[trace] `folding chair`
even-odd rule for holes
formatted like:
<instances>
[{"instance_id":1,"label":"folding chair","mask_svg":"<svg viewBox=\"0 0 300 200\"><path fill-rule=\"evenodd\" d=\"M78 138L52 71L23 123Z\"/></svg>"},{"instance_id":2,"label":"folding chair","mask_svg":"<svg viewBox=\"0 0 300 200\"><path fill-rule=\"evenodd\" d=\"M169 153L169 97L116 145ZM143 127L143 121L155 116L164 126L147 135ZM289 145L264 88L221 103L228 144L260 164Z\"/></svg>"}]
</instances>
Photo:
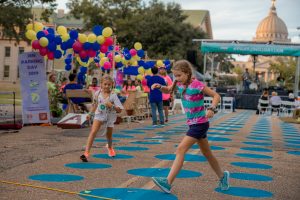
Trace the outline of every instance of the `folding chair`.
<instances>
[{"instance_id":1,"label":"folding chair","mask_svg":"<svg viewBox=\"0 0 300 200\"><path fill-rule=\"evenodd\" d=\"M267 100L259 99L258 106L259 114L266 114L270 112L268 111L271 111L270 103L269 100Z\"/></svg>"},{"instance_id":2,"label":"folding chair","mask_svg":"<svg viewBox=\"0 0 300 200\"><path fill-rule=\"evenodd\" d=\"M174 99L173 106L171 110L172 111L168 111L173 114L174 114L176 106L177 105L179 104L181 108L182 114L185 114L185 111L183 106L182 101L181 99Z\"/></svg>"},{"instance_id":3,"label":"folding chair","mask_svg":"<svg viewBox=\"0 0 300 200\"><path fill-rule=\"evenodd\" d=\"M74 98L86 98L92 100L90 101L83 102L84 104L92 102L93 96L92 92L90 90L82 89L71 90L67 89L66 92L66 97L68 102L68 106L66 110L66 112L67 114L73 111L73 113L78 113L79 111L78 106L74 103L73 103L71 99Z\"/></svg>"},{"instance_id":4,"label":"folding chair","mask_svg":"<svg viewBox=\"0 0 300 200\"><path fill-rule=\"evenodd\" d=\"M204 97L204 105L205 109L206 109L212 105L212 102L213 98L211 97Z\"/></svg>"},{"instance_id":5,"label":"folding chair","mask_svg":"<svg viewBox=\"0 0 300 200\"><path fill-rule=\"evenodd\" d=\"M296 106L295 102L287 101L282 101L281 104L281 111L280 109L281 114L283 114L285 116L292 116L294 109L295 111Z\"/></svg>"},{"instance_id":6,"label":"folding chair","mask_svg":"<svg viewBox=\"0 0 300 200\"><path fill-rule=\"evenodd\" d=\"M227 112L231 113L232 111L233 113L233 97L222 97L222 112L226 113Z\"/></svg>"}]
</instances>

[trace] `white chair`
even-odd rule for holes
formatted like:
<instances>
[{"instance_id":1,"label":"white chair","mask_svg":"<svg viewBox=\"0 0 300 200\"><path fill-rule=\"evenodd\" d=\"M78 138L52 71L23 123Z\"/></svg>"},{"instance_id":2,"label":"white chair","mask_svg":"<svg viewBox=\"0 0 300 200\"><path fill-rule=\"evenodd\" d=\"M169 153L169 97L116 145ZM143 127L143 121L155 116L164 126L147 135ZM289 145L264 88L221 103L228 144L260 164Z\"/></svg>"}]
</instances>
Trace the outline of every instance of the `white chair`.
<instances>
[{"instance_id":1,"label":"white chair","mask_svg":"<svg viewBox=\"0 0 300 200\"><path fill-rule=\"evenodd\" d=\"M281 108L280 113L284 115L285 116L292 116L293 112L294 111L296 107L296 103L295 102L287 101L282 101L281 104Z\"/></svg>"},{"instance_id":2,"label":"white chair","mask_svg":"<svg viewBox=\"0 0 300 200\"><path fill-rule=\"evenodd\" d=\"M181 99L174 99L173 106L170 112L171 113L173 113L173 115L176 107L176 105L178 105L179 104L181 108L182 114L185 114L185 111L183 106L182 101Z\"/></svg>"},{"instance_id":3,"label":"white chair","mask_svg":"<svg viewBox=\"0 0 300 200\"><path fill-rule=\"evenodd\" d=\"M269 100L267 100L259 99L258 106L259 113L260 115L263 114L268 114L271 110L270 104Z\"/></svg>"},{"instance_id":4,"label":"white chair","mask_svg":"<svg viewBox=\"0 0 300 200\"><path fill-rule=\"evenodd\" d=\"M233 112L233 97L222 97L222 112L226 113L230 113Z\"/></svg>"},{"instance_id":5,"label":"white chair","mask_svg":"<svg viewBox=\"0 0 300 200\"><path fill-rule=\"evenodd\" d=\"M205 109L206 109L212 105L212 102L213 98L211 97L204 97L204 105Z\"/></svg>"}]
</instances>

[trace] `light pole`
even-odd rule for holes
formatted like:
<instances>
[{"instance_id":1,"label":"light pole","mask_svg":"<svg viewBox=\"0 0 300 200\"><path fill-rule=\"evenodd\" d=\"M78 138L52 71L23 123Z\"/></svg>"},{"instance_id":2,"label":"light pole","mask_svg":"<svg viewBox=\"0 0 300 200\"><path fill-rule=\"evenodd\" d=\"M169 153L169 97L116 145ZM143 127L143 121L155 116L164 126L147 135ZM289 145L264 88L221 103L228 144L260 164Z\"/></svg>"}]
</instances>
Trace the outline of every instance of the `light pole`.
<instances>
[{"instance_id":1,"label":"light pole","mask_svg":"<svg viewBox=\"0 0 300 200\"><path fill-rule=\"evenodd\" d=\"M297 63L295 77L294 91L294 95L298 97L299 89L299 84L300 68L300 57L297 57ZM300 30L300 27L297 27L297 30ZM300 38L300 35L299 36Z\"/></svg>"}]
</instances>

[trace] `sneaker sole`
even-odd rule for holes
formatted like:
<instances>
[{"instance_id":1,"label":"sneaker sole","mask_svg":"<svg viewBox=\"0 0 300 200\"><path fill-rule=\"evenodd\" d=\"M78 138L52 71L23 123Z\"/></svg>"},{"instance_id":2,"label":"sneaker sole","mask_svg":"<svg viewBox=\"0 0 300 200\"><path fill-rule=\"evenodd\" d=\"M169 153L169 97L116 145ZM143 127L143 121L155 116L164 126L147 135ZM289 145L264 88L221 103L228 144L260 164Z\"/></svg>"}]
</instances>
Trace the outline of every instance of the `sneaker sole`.
<instances>
[{"instance_id":1,"label":"sneaker sole","mask_svg":"<svg viewBox=\"0 0 300 200\"><path fill-rule=\"evenodd\" d=\"M166 188L162 186L153 178L152 179L156 186L157 186L163 191L166 193L170 194L172 192Z\"/></svg>"}]
</instances>

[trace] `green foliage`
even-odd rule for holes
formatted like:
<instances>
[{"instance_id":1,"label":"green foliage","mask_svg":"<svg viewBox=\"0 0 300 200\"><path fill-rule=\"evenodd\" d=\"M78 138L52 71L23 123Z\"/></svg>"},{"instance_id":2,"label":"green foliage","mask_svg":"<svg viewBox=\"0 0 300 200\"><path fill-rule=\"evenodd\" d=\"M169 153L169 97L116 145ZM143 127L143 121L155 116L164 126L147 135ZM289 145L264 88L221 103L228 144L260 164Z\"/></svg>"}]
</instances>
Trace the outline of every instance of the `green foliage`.
<instances>
[{"instance_id":1,"label":"green foliage","mask_svg":"<svg viewBox=\"0 0 300 200\"><path fill-rule=\"evenodd\" d=\"M234 65L230 62L234 60L236 60L231 56L233 55L229 54L220 53L218 54L214 54L217 55L214 60L216 64L217 63L220 62L220 71L223 72L229 73L234 67Z\"/></svg>"},{"instance_id":2,"label":"green foliage","mask_svg":"<svg viewBox=\"0 0 300 200\"><path fill-rule=\"evenodd\" d=\"M25 30L26 26L30 21L33 17L32 14L31 9L34 3L42 4L46 4L47 6L42 14L43 20L47 21L49 17L53 12L56 6L56 0L0 0L0 26L3 27L2 34L1 36L10 39L16 39L18 43L20 40L25 39Z\"/></svg>"},{"instance_id":3,"label":"green foliage","mask_svg":"<svg viewBox=\"0 0 300 200\"><path fill-rule=\"evenodd\" d=\"M231 76L223 76L219 78L219 80L223 87L224 86L232 86L237 84L238 82L239 84L239 81L237 77Z\"/></svg>"},{"instance_id":4,"label":"green foliage","mask_svg":"<svg viewBox=\"0 0 300 200\"><path fill-rule=\"evenodd\" d=\"M112 27L118 37L117 39L121 46L132 48L135 42L140 41L143 45L143 49L147 50L147 55L153 59L157 58L181 59L185 57L187 50L198 50L198 44L192 44L192 38L205 38L205 34L199 29L193 28L190 24L184 23L185 17L179 5L174 3L165 4L156 0L151 0L147 6L139 0L102 0L98 1L94 0L85 0L81 1L75 0L70 0L68 6L75 17L83 19L85 23L85 29L89 30L95 25L99 24Z\"/></svg>"},{"instance_id":5,"label":"green foliage","mask_svg":"<svg viewBox=\"0 0 300 200\"><path fill-rule=\"evenodd\" d=\"M288 89L292 89L295 81L296 68L297 62L296 58L290 57L278 57L274 63L273 61L270 65L270 70L271 70L277 73L281 74L281 75L285 80L285 85Z\"/></svg>"},{"instance_id":6,"label":"green foliage","mask_svg":"<svg viewBox=\"0 0 300 200\"><path fill-rule=\"evenodd\" d=\"M63 111L62 110L59 106L59 102L62 102L63 98L61 93L60 93L58 88L55 85L53 88L49 88L48 94L49 102L50 112L53 117L61 117Z\"/></svg>"},{"instance_id":7,"label":"green foliage","mask_svg":"<svg viewBox=\"0 0 300 200\"><path fill-rule=\"evenodd\" d=\"M232 72L237 74L240 80L242 80L242 78L241 78L244 71L243 71L242 67L235 66L232 70Z\"/></svg>"}]
</instances>

